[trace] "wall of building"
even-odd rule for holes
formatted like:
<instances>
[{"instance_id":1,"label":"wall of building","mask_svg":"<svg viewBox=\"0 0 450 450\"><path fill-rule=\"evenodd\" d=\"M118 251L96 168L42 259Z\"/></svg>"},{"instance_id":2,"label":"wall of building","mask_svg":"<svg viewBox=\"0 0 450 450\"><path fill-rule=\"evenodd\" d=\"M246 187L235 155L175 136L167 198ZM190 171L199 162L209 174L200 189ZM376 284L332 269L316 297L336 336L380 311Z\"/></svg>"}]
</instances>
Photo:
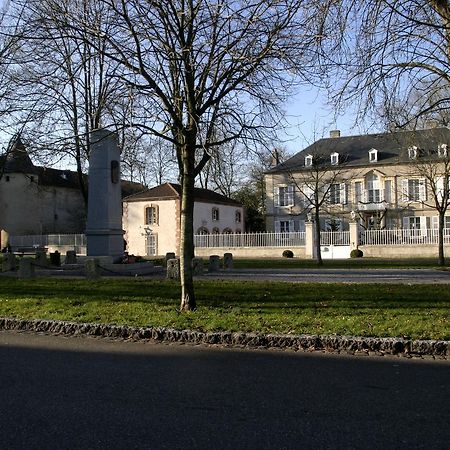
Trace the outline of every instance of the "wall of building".
<instances>
[{"instance_id":1,"label":"wall of building","mask_svg":"<svg viewBox=\"0 0 450 450\"><path fill-rule=\"evenodd\" d=\"M11 235L67 233L83 233L85 228L85 209L81 194L75 189L49 187L38 185L36 175L28 175L20 173L4 174L0 181L0 229L4 229Z\"/></svg>"},{"instance_id":2,"label":"wall of building","mask_svg":"<svg viewBox=\"0 0 450 450\"><path fill-rule=\"evenodd\" d=\"M128 202L123 202L123 225L125 232L124 238L127 243L127 249L130 254L145 256L147 254L146 247L146 235L151 232L156 235L157 245L157 255L164 255L168 252L173 252L178 253L179 241L177 238L179 227L179 210L177 200L167 200L165 201L150 201ZM155 205L158 209L158 224L145 225L145 208Z\"/></svg>"},{"instance_id":3,"label":"wall of building","mask_svg":"<svg viewBox=\"0 0 450 450\"><path fill-rule=\"evenodd\" d=\"M223 233L225 229L229 229L233 233L240 232L244 232L244 215L243 208L238 206L200 202L196 202L194 208L194 233L197 234L200 228L207 229L209 233L213 233L213 229L215 228L219 229L219 233ZM213 220L213 208L217 208L219 211L219 220ZM240 222L236 222L236 212L240 211Z\"/></svg>"},{"instance_id":4,"label":"wall of building","mask_svg":"<svg viewBox=\"0 0 450 450\"><path fill-rule=\"evenodd\" d=\"M174 200L123 202L123 224L128 253L143 256L147 254L146 247L146 233L151 231L157 237L157 255L164 255L169 252L175 252L178 256L180 243L180 201ZM200 202L196 202L194 208L194 233L203 228L210 233L217 227L222 233L226 228L231 229L233 233L239 230L243 231L243 208L234 206ZM150 206L158 206L159 218L158 224L145 226L145 208ZM219 220L212 220L212 208L219 208ZM241 222L236 223L236 210L241 212Z\"/></svg>"}]
</instances>

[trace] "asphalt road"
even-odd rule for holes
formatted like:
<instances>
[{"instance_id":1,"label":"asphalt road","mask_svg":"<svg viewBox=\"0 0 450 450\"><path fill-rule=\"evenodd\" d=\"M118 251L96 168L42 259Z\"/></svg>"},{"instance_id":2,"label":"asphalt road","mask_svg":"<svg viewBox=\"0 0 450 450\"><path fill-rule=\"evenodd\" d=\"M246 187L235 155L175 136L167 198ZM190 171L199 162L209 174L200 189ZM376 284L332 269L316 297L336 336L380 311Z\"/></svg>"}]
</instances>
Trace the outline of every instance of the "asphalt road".
<instances>
[{"instance_id":1,"label":"asphalt road","mask_svg":"<svg viewBox=\"0 0 450 450\"><path fill-rule=\"evenodd\" d=\"M314 282L327 283L345 282L346 283L385 283L422 284L446 284L450 283L450 272L433 269L353 269L253 269L223 270L219 273L210 273L204 272L203 279L224 279L253 280L280 281L314 283Z\"/></svg>"},{"instance_id":2,"label":"asphalt road","mask_svg":"<svg viewBox=\"0 0 450 450\"><path fill-rule=\"evenodd\" d=\"M60 337L0 331L1 395L0 424L1 448L10 449L303 449L449 449L450 440L450 363L389 357L353 357L273 351L256 351L116 341L86 337Z\"/></svg>"}]
</instances>

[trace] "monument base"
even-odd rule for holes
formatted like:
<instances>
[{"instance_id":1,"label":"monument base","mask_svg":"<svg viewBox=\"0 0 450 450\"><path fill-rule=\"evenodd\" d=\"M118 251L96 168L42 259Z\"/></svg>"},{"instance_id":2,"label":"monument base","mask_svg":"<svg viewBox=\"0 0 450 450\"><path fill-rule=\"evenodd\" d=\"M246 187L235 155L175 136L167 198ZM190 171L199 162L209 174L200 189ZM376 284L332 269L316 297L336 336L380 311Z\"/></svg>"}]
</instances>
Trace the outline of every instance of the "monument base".
<instances>
[{"instance_id":1,"label":"monument base","mask_svg":"<svg viewBox=\"0 0 450 450\"><path fill-rule=\"evenodd\" d=\"M85 230L87 249L87 256L91 257L102 256L110 256L114 260L118 258L122 258L124 253L124 238L123 240L124 230L114 229L116 230L110 229L101 230L98 229L94 230Z\"/></svg>"}]
</instances>

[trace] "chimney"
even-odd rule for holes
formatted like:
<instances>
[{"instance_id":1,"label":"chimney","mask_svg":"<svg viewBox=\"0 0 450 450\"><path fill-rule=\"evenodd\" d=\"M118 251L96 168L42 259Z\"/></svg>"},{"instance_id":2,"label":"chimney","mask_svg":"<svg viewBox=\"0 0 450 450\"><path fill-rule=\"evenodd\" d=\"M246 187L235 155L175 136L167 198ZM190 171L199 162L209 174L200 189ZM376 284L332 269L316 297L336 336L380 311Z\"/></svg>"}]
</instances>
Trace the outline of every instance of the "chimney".
<instances>
[{"instance_id":1,"label":"chimney","mask_svg":"<svg viewBox=\"0 0 450 450\"><path fill-rule=\"evenodd\" d=\"M339 138L340 136L340 130L331 130L330 133L330 138Z\"/></svg>"}]
</instances>

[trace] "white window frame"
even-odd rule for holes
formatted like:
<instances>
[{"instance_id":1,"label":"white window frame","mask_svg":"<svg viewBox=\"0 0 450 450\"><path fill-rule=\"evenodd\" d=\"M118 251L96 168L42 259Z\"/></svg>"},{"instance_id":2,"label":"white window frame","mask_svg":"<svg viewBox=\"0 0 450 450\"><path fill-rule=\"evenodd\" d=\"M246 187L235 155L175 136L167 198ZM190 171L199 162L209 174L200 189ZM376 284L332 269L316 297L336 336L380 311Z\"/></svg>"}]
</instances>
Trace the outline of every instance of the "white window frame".
<instances>
[{"instance_id":1,"label":"white window frame","mask_svg":"<svg viewBox=\"0 0 450 450\"><path fill-rule=\"evenodd\" d=\"M158 225L159 223L159 210L158 205L150 204L152 205L146 205L144 209L144 224L147 225Z\"/></svg>"},{"instance_id":2,"label":"white window frame","mask_svg":"<svg viewBox=\"0 0 450 450\"><path fill-rule=\"evenodd\" d=\"M274 202L275 206L280 207L289 207L294 206L294 185L292 184L287 185L283 184L285 185L280 185L275 188L274 198Z\"/></svg>"},{"instance_id":3,"label":"white window frame","mask_svg":"<svg viewBox=\"0 0 450 450\"><path fill-rule=\"evenodd\" d=\"M332 205L338 205L343 203L342 194L342 184L340 183L333 183L330 185L329 194L329 203Z\"/></svg>"},{"instance_id":4,"label":"white window frame","mask_svg":"<svg viewBox=\"0 0 450 450\"><path fill-rule=\"evenodd\" d=\"M378 160L378 150L376 149L371 149L368 153L369 157L369 161L370 163L377 162Z\"/></svg>"},{"instance_id":5,"label":"white window frame","mask_svg":"<svg viewBox=\"0 0 450 450\"><path fill-rule=\"evenodd\" d=\"M448 153L448 148L447 144L439 144L438 147L438 156L441 157L447 157Z\"/></svg>"},{"instance_id":6,"label":"white window frame","mask_svg":"<svg viewBox=\"0 0 450 450\"><path fill-rule=\"evenodd\" d=\"M212 210L212 221L214 221L216 222L220 220L220 216L219 209L218 207L213 207Z\"/></svg>"},{"instance_id":7,"label":"white window frame","mask_svg":"<svg viewBox=\"0 0 450 450\"><path fill-rule=\"evenodd\" d=\"M313 155L308 155L306 156L305 157L305 166L307 167L311 167L313 164Z\"/></svg>"},{"instance_id":8,"label":"white window frame","mask_svg":"<svg viewBox=\"0 0 450 450\"><path fill-rule=\"evenodd\" d=\"M330 155L330 159L331 165L338 165L339 163L339 153L337 152L335 152Z\"/></svg>"},{"instance_id":9,"label":"white window frame","mask_svg":"<svg viewBox=\"0 0 450 450\"><path fill-rule=\"evenodd\" d=\"M407 203L408 202L421 202L426 201L427 197L426 186L426 180L423 178L410 178L404 179L402 181L403 201ZM418 186L412 186L413 182Z\"/></svg>"},{"instance_id":10,"label":"white window frame","mask_svg":"<svg viewBox=\"0 0 450 450\"><path fill-rule=\"evenodd\" d=\"M413 146L408 148L408 155L409 159L416 159L418 155L418 148L417 146Z\"/></svg>"}]
</instances>

